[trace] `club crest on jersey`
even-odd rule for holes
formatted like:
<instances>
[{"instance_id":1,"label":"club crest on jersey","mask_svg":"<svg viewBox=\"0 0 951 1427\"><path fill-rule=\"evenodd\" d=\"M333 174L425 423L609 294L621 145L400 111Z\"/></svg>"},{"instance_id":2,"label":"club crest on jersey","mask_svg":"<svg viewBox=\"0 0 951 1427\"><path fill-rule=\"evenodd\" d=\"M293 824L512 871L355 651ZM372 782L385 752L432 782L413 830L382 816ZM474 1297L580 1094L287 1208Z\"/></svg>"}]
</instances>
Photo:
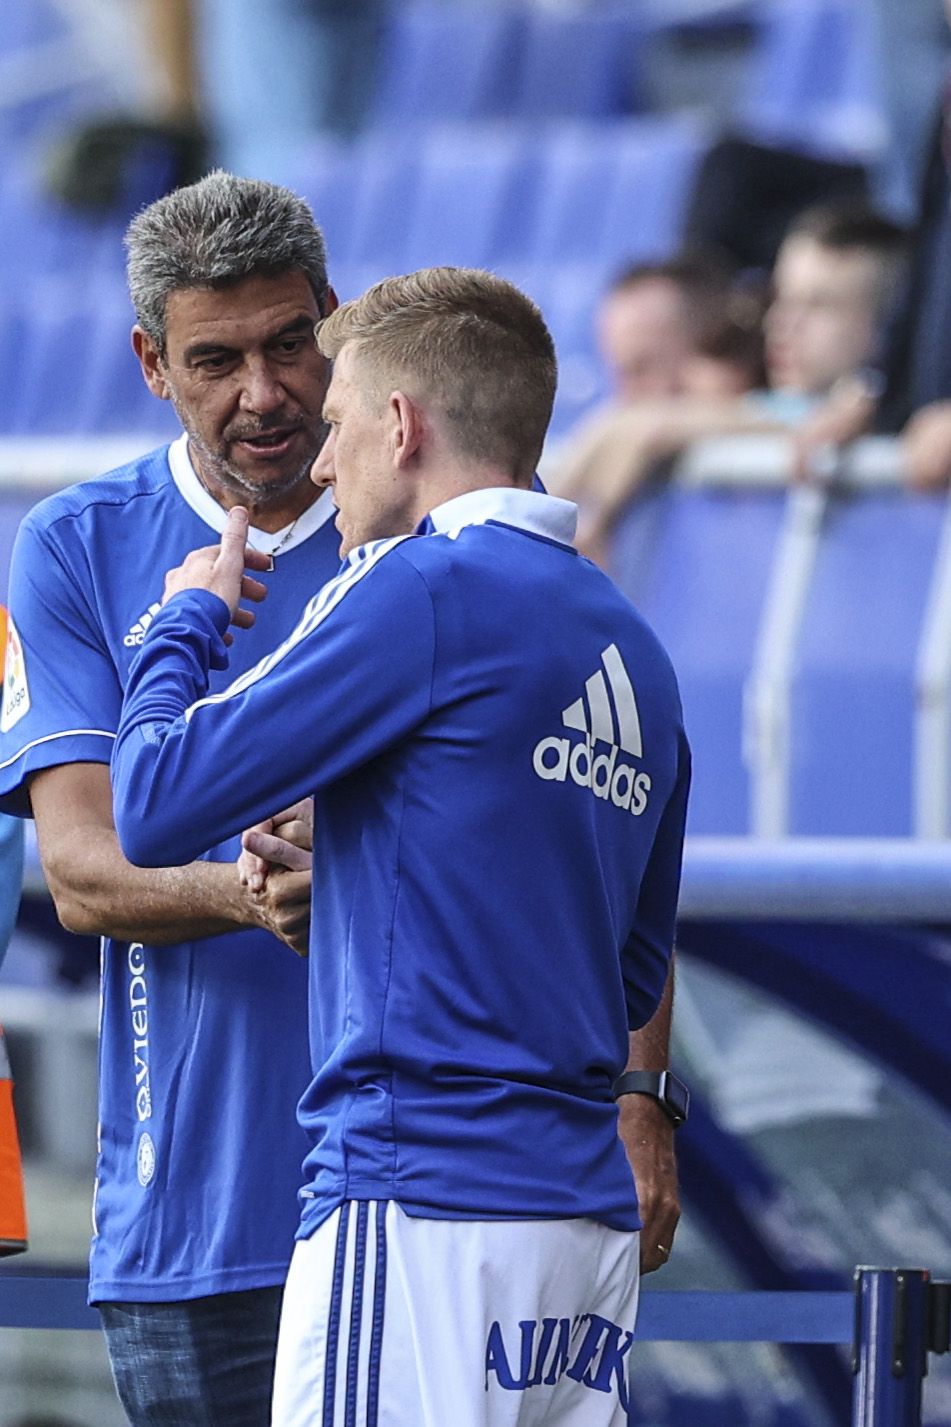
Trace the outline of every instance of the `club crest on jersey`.
<instances>
[{"instance_id":1,"label":"club crest on jersey","mask_svg":"<svg viewBox=\"0 0 951 1427\"><path fill-rule=\"evenodd\" d=\"M533 750L533 768L539 779L564 783L569 779L579 786L589 788L595 796L638 817L646 809L651 785L650 775L624 760L624 753L637 760L644 756L639 714L632 684L616 645L612 644L601 653L601 667L585 681L585 693L562 712L562 723L565 728L583 735L583 741L562 736L552 736L541 739Z\"/></svg>"},{"instance_id":2,"label":"club crest on jersey","mask_svg":"<svg viewBox=\"0 0 951 1427\"><path fill-rule=\"evenodd\" d=\"M137 1150L137 1177L140 1184L144 1189L150 1184L154 1176L156 1165L156 1155L154 1142L150 1134L146 1131L140 1135Z\"/></svg>"},{"instance_id":3,"label":"club crest on jersey","mask_svg":"<svg viewBox=\"0 0 951 1427\"><path fill-rule=\"evenodd\" d=\"M12 618L6 610L0 607L0 636L5 650L2 695L0 707L0 731L8 733L30 710L30 697L22 644Z\"/></svg>"}]
</instances>

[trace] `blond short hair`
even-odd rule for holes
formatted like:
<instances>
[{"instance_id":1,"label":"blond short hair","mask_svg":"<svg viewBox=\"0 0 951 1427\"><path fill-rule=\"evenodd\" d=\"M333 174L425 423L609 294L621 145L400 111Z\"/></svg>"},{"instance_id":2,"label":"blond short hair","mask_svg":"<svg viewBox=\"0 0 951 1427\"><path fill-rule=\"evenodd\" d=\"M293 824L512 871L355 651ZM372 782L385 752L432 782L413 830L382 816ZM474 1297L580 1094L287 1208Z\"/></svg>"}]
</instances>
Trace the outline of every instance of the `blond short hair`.
<instances>
[{"instance_id":1,"label":"blond short hair","mask_svg":"<svg viewBox=\"0 0 951 1427\"><path fill-rule=\"evenodd\" d=\"M512 284L486 271L438 266L381 281L357 299L344 304L317 326L317 341L322 354L334 359L347 343L353 342L375 385L406 388L408 394L439 408L450 440L461 457L506 469L517 482L529 484L540 456L553 405L557 373L554 344L538 307Z\"/></svg>"}]
</instances>

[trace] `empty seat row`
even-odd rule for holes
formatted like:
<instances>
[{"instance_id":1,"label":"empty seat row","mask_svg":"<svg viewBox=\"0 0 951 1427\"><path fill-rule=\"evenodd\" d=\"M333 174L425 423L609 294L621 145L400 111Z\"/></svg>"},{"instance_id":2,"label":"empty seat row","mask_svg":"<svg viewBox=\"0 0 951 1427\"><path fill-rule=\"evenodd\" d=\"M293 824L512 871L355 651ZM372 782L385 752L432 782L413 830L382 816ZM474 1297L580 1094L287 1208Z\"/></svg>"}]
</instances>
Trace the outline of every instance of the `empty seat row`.
<instances>
[{"instance_id":1,"label":"empty seat row","mask_svg":"<svg viewBox=\"0 0 951 1427\"><path fill-rule=\"evenodd\" d=\"M634 6L594 8L586 12L559 12L528 5L447 5L426 2L391 6L381 48L382 58L374 118L381 125L509 117L549 118L558 116L599 117L635 112L638 108L638 74L644 33Z\"/></svg>"},{"instance_id":2,"label":"empty seat row","mask_svg":"<svg viewBox=\"0 0 951 1427\"><path fill-rule=\"evenodd\" d=\"M325 233L334 262L376 265L395 272L435 263L479 264L577 262L619 263L627 259L664 254L676 245L696 166L711 137L697 122L681 118L622 121L610 124L555 124L539 130L523 125L481 125L436 127L417 137L372 132L350 145L323 143L313 147L284 179L308 198Z\"/></svg>"},{"instance_id":3,"label":"empty seat row","mask_svg":"<svg viewBox=\"0 0 951 1427\"><path fill-rule=\"evenodd\" d=\"M169 407L149 394L130 346L130 332L133 320L131 305L120 281L80 283L63 278L54 283L38 282L6 295L0 302L0 436L41 436L175 430L174 417Z\"/></svg>"},{"instance_id":4,"label":"empty seat row","mask_svg":"<svg viewBox=\"0 0 951 1427\"><path fill-rule=\"evenodd\" d=\"M72 277L29 281L0 297L0 436L40 436L174 431L174 413L149 393L130 346L130 331L135 317L120 273L79 281ZM504 271L540 304L554 336L559 357L560 381L553 431L561 435L601 394L603 374L594 349L591 314L610 271L597 264L512 266ZM393 267L341 263L331 265L331 276L341 299L353 298Z\"/></svg>"},{"instance_id":5,"label":"empty seat row","mask_svg":"<svg viewBox=\"0 0 951 1427\"><path fill-rule=\"evenodd\" d=\"M579 262L619 263L627 259L666 253L676 244L696 167L711 137L704 127L686 118L619 121L611 124L555 124L538 131L527 125L439 126L417 137L370 132L351 143L320 141L288 163L281 178L310 201L335 263L376 266L381 271L401 271L438 262L472 264ZM121 219L92 220L76 214L42 195L36 174L22 164L0 169L0 228L4 232L0 272L8 284L42 273L79 273L85 278L123 270Z\"/></svg>"},{"instance_id":6,"label":"empty seat row","mask_svg":"<svg viewBox=\"0 0 951 1427\"><path fill-rule=\"evenodd\" d=\"M946 551L947 497L881 489L828 499L794 636L789 676L766 749L754 747L759 734L749 699L767 601L789 510L789 498L782 490L694 490L674 486L647 496L629 511L615 539L613 572L659 633L677 668L695 761L689 828L698 834L739 835L757 831L758 777L779 779L783 817L771 831L796 835L905 836L922 831L921 781L947 779L947 768L916 766L928 755L918 733L922 707L921 654Z\"/></svg>"},{"instance_id":7,"label":"empty seat row","mask_svg":"<svg viewBox=\"0 0 951 1427\"><path fill-rule=\"evenodd\" d=\"M643 111L651 35L690 20L690 12L667 5L610 4L566 12L528 5L447 5L426 1L391 7L373 119L384 128L411 127L449 119L573 117L595 119ZM886 141L883 113L883 63L873 8L864 0L752 0L724 17L747 21L754 37L743 91L737 95L736 120L763 138L826 152L874 157Z\"/></svg>"}]
</instances>

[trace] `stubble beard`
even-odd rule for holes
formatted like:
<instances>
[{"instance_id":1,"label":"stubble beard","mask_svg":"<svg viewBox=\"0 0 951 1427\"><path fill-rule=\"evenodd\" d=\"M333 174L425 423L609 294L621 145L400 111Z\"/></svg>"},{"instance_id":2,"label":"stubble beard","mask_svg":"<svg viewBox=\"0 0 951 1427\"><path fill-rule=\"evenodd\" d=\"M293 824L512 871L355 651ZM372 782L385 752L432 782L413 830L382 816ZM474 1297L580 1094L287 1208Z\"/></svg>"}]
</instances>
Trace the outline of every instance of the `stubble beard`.
<instances>
[{"instance_id":1,"label":"stubble beard","mask_svg":"<svg viewBox=\"0 0 951 1427\"><path fill-rule=\"evenodd\" d=\"M174 388L168 383L171 404L185 432L194 457L196 473L216 499L214 485L259 509L266 509L280 504L309 481L312 465L324 443L329 429L322 422L316 437L313 453L296 469L287 475L263 482L257 482L224 456L213 450L194 429Z\"/></svg>"}]
</instances>

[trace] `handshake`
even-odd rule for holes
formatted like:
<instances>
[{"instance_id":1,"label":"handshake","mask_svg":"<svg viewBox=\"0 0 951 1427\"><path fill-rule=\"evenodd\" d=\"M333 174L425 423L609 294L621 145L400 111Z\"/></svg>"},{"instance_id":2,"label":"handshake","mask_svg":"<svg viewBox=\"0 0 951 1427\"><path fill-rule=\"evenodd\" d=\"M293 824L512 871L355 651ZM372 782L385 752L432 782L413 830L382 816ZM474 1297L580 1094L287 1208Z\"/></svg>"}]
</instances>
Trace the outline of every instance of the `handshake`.
<instances>
[{"instance_id":1,"label":"handshake","mask_svg":"<svg viewBox=\"0 0 951 1427\"><path fill-rule=\"evenodd\" d=\"M255 912L254 923L271 932L302 957L308 955L309 937L313 832L313 799L307 798L280 813L257 824L243 833L241 853L236 864L239 881Z\"/></svg>"}]
</instances>

